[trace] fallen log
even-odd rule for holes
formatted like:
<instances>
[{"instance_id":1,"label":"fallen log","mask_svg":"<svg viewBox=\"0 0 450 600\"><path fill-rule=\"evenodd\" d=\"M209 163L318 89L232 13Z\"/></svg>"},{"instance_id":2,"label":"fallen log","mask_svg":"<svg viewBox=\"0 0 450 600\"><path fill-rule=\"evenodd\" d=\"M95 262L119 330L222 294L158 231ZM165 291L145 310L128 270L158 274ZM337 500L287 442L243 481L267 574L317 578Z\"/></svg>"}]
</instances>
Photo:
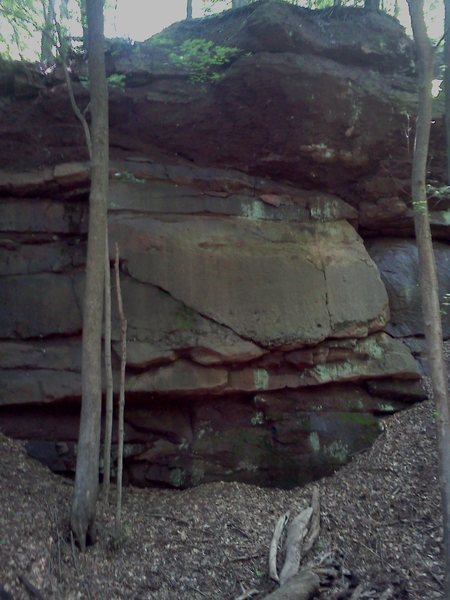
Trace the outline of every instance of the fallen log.
<instances>
[{"instance_id":1,"label":"fallen log","mask_svg":"<svg viewBox=\"0 0 450 600\"><path fill-rule=\"evenodd\" d=\"M302 547L303 541L307 534L309 525L313 511L312 507L308 507L295 517L289 526L286 541L286 559L280 574L280 585L282 586L295 575L298 573L302 556Z\"/></svg>"},{"instance_id":2,"label":"fallen log","mask_svg":"<svg viewBox=\"0 0 450 600\"><path fill-rule=\"evenodd\" d=\"M283 585L264 598L264 600L310 600L318 590L320 585L320 577L308 568L300 569L300 572L293 576Z\"/></svg>"},{"instance_id":3,"label":"fallen log","mask_svg":"<svg viewBox=\"0 0 450 600\"><path fill-rule=\"evenodd\" d=\"M290 513L289 511L278 519L271 542L269 554L269 574L271 579L279 583L279 578L277 570L277 556L278 548L282 534L288 522Z\"/></svg>"}]
</instances>

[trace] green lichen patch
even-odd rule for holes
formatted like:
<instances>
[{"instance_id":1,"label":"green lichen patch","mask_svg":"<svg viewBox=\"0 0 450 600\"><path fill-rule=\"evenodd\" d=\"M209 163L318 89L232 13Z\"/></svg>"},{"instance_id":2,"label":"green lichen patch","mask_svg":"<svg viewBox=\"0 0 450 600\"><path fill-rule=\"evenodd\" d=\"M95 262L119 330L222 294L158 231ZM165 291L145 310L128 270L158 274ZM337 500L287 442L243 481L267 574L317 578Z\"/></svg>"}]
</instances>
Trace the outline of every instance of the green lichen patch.
<instances>
[{"instance_id":1,"label":"green lichen patch","mask_svg":"<svg viewBox=\"0 0 450 600\"><path fill-rule=\"evenodd\" d=\"M323 452L330 460L332 462L340 464L345 464L349 459L349 447L347 443L342 440L338 439L329 444L323 447Z\"/></svg>"},{"instance_id":2,"label":"green lichen patch","mask_svg":"<svg viewBox=\"0 0 450 600\"><path fill-rule=\"evenodd\" d=\"M315 452L319 452L321 448L321 445L319 436L317 432L311 432L309 435L309 442L313 451Z\"/></svg>"},{"instance_id":3,"label":"green lichen patch","mask_svg":"<svg viewBox=\"0 0 450 600\"><path fill-rule=\"evenodd\" d=\"M255 426L258 425L262 425L264 422L264 413L260 411L257 411L251 418L251 424Z\"/></svg>"},{"instance_id":4,"label":"green lichen patch","mask_svg":"<svg viewBox=\"0 0 450 600\"><path fill-rule=\"evenodd\" d=\"M369 413L348 412L340 413L340 418L343 422L355 425L364 427L368 427L377 426L378 421L373 415Z\"/></svg>"},{"instance_id":5,"label":"green lichen patch","mask_svg":"<svg viewBox=\"0 0 450 600\"><path fill-rule=\"evenodd\" d=\"M256 369L253 371L254 385L257 390L267 390L269 387L269 376L268 372L264 369Z\"/></svg>"}]
</instances>

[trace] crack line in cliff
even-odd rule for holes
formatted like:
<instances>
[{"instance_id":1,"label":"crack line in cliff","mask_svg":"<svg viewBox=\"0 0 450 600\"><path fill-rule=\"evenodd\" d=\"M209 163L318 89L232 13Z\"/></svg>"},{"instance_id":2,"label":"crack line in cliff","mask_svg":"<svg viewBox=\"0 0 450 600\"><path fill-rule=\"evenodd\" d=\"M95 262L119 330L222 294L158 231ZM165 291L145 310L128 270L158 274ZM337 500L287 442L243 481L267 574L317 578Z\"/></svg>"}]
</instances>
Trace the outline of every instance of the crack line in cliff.
<instances>
[{"instance_id":1,"label":"crack line in cliff","mask_svg":"<svg viewBox=\"0 0 450 600\"><path fill-rule=\"evenodd\" d=\"M168 290L163 287L148 281L145 281L137 277L132 275L127 270L127 275L132 279L144 285L149 285L167 294L175 301L179 303L185 308L194 312L203 318L228 330L242 340L252 343L258 348L269 352L274 349L259 342L255 342L252 338L241 334L228 325L219 321L212 317L190 306L180 299L175 296Z\"/></svg>"}]
</instances>

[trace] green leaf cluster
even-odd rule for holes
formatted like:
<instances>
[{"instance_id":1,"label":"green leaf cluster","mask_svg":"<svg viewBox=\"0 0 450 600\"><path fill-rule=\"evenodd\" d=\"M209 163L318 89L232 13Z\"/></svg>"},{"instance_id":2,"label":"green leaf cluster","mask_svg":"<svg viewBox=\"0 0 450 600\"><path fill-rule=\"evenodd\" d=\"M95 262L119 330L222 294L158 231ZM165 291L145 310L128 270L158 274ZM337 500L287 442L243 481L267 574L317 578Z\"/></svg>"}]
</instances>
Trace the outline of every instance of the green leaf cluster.
<instances>
[{"instance_id":1,"label":"green leaf cluster","mask_svg":"<svg viewBox=\"0 0 450 600\"><path fill-rule=\"evenodd\" d=\"M193 83L200 83L213 82L218 80L223 76L222 69L227 64L241 52L238 48L217 45L212 41L201 38L195 38L184 41L178 51L169 53L169 57L172 62L186 70L189 74L190 78Z\"/></svg>"},{"instance_id":2,"label":"green leaf cluster","mask_svg":"<svg viewBox=\"0 0 450 600\"><path fill-rule=\"evenodd\" d=\"M0 0L0 54L6 58L10 58L14 51L18 52L19 56L21 57L34 33L44 27L43 15L33 0Z\"/></svg>"},{"instance_id":3,"label":"green leaf cluster","mask_svg":"<svg viewBox=\"0 0 450 600\"><path fill-rule=\"evenodd\" d=\"M125 86L125 82L126 76L123 74L113 73L107 77L107 82L109 86L118 88L123 89Z\"/></svg>"}]
</instances>

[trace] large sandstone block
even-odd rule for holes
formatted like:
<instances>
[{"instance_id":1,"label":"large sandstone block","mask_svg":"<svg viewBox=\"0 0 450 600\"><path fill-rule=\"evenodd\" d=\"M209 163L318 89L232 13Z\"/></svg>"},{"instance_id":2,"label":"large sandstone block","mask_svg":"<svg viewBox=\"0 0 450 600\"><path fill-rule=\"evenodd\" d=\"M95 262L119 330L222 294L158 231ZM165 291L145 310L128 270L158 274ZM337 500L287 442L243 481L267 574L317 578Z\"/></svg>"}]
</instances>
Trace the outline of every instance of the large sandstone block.
<instances>
[{"instance_id":1,"label":"large sandstone block","mask_svg":"<svg viewBox=\"0 0 450 600\"><path fill-rule=\"evenodd\" d=\"M172 362L179 356L188 356L194 361L200 364L211 365L221 363L238 363L258 358L266 352L251 341L243 339L231 330L202 315L157 287L127 277L122 280L122 290L128 325L128 365L141 369L167 362ZM116 310L114 305L113 335L115 352L120 356L120 328Z\"/></svg>"},{"instance_id":2,"label":"large sandstone block","mask_svg":"<svg viewBox=\"0 0 450 600\"><path fill-rule=\"evenodd\" d=\"M191 309L226 327L246 339L265 347L296 346L317 343L331 336L346 337L365 335L370 331L382 329L388 318L387 296L377 270L354 229L346 221L306 224L263 221L241 218L170 216L158 218L140 214L116 215L110 217L111 248L118 241L127 271L133 278L159 287Z\"/></svg>"}]
</instances>

